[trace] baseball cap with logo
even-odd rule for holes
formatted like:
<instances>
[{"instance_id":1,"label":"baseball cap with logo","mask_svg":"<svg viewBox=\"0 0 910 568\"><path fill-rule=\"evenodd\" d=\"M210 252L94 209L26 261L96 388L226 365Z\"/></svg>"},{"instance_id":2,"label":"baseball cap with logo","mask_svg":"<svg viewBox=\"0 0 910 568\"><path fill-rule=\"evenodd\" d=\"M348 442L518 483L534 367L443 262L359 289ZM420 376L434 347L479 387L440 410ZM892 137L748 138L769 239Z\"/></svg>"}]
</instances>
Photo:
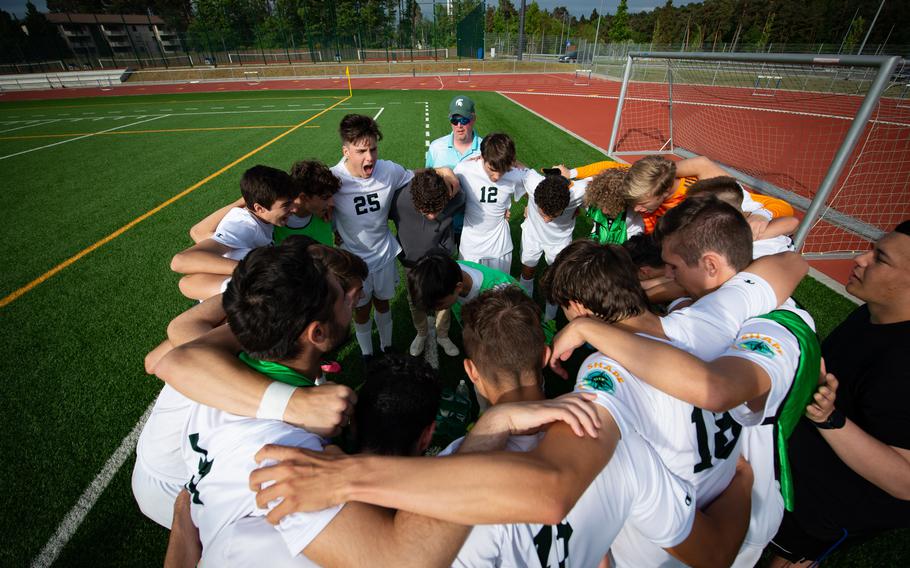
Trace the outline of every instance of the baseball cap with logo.
<instances>
[{"instance_id":1,"label":"baseball cap with logo","mask_svg":"<svg viewBox=\"0 0 910 568\"><path fill-rule=\"evenodd\" d=\"M469 117L474 113L475 109L474 102L466 96L458 95L451 102L449 106L449 116L460 115L460 116Z\"/></svg>"}]
</instances>

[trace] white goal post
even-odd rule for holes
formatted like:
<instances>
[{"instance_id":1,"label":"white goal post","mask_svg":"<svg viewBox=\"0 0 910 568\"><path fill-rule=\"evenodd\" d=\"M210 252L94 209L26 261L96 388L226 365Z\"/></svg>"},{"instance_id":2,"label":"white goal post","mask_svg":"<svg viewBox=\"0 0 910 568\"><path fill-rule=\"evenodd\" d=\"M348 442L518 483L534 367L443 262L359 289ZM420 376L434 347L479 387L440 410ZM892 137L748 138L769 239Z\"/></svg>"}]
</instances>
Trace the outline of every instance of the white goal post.
<instances>
[{"instance_id":1,"label":"white goal post","mask_svg":"<svg viewBox=\"0 0 910 568\"><path fill-rule=\"evenodd\" d=\"M786 200L805 214L793 242L805 254L833 257L852 255L910 216L910 112L903 83L894 73L900 57L795 54L643 52L628 55L608 149L609 156L622 160L650 154L672 154L681 158L703 155L713 160L742 182L763 193Z\"/></svg>"}]
</instances>

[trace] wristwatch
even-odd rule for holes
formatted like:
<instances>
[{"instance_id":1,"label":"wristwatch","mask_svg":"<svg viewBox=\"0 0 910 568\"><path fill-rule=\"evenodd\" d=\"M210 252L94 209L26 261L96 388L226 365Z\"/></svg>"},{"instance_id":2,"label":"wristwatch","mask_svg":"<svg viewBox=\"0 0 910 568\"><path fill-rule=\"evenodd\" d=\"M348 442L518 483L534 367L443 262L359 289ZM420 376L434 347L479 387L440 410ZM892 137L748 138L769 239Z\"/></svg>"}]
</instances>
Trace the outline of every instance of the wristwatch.
<instances>
[{"instance_id":1,"label":"wristwatch","mask_svg":"<svg viewBox=\"0 0 910 568\"><path fill-rule=\"evenodd\" d=\"M814 422L814 424L817 428L829 430L838 429L844 427L846 420L845 414L835 408L824 422Z\"/></svg>"}]
</instances>

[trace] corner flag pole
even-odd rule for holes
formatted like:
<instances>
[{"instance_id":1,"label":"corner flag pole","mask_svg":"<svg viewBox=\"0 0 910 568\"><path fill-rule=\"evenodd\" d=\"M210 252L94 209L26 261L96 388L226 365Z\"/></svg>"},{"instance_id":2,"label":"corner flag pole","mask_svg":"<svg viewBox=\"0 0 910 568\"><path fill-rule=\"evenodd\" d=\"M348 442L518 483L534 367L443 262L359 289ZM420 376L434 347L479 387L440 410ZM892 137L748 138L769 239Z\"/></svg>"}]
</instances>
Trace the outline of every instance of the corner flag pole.
<instances>
[{"instance_id":1,"label":"corner flag pole","mask_svg":"<svg viewBox=\"0 0 910 568\"><path fill-rule=\"evenodd\" d=\"M352 92L349 68L347 65L346 68L345 73L348 81L349 91L349 98L352 97Z\"/></svg>"}]
</instances>

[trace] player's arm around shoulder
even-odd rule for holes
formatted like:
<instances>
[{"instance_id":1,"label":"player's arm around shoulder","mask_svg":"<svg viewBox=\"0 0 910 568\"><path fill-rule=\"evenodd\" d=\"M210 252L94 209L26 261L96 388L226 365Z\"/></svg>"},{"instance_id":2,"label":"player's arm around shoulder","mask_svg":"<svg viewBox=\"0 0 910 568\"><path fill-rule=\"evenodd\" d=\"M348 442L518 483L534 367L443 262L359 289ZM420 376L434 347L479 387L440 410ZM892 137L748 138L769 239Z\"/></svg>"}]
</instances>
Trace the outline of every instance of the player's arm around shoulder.
<instances>
[{"instance_id":1,"label":"player's arm around shoulder","mask_svg":"<svg viewBox=\"0 0 910 568\"><path fill-rule=\"evenodd\" d=\"M772 287L777 300L777 305L781 304L789 298L795 290L801 280L808 274L809 266L800 254L793 252L786 252L763 257L753 261L744 271L759 276Z\"/></svg>"},{"instance_id":2,"label":"player's arm around shoulder","mask_svg":"<svg viewBox=\"0 0 910 568\"><path fill-rule=\"evenodd\" d=\"M213 236L217 227L223 219L232 209L240 207L245 207L245 201L242 196L233 202L219 209L207 216L191 228L189 233L194 242L198 243Z\"/></svg>"},{"instance_id":3,"label":"player's arm around shoulder","mask_svg":"<svg viewBox=\"0 0 910 568\"><path fill-rule=\"evenodd\" d=\"M173 258L170 266L172 271L183 274L196 274L201 273L230 275L238 262L222 256L233 249L211 238L207 238L176 254Z\"/></svg>"}]
</instances>

